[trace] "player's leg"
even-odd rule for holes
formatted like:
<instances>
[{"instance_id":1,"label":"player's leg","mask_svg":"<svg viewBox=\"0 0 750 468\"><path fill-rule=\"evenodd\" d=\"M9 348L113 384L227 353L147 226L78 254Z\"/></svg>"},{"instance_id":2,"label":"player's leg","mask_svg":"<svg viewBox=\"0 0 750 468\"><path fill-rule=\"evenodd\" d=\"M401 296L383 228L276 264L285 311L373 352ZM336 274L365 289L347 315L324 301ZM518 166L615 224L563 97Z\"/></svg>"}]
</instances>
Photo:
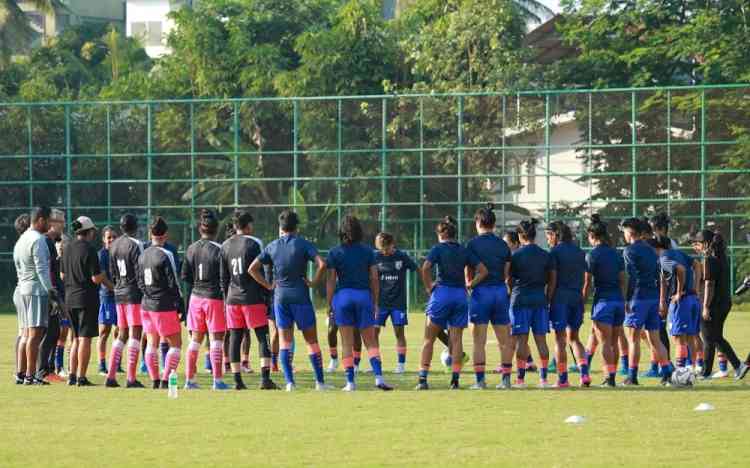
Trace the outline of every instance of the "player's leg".
<instances>
[{"instance_id":1,"label":"player's leg","mask_svg":"<svg viewBox=\"0 0 750 468\"><path fill-rule=\"evenodd\" d=\"M241 350L241 362L242 372L247 373L252 373L253 371L252 367L250 363L250 358L251 338L251 334L249 328L244 332Z\"/></svg>"},{"instance_id":2,"label":"player's leg","mask_svg":"<svg viewBox=\"0 0 750 468\"><path fill-rule=\"evenodd\" d=\"M640 359L640 353L641 329L629 326L625 328L626 335L628 342L628 354L625 356L621 356L620 360L624 357L629 359L627 364L628 376L623 383L623 385L638 385L637 372Z\"/></svg>"},{"instance_id":3,"label":"player's leg","mask_svg":"<svg viewBox=\"0 0 750 468\"><path fill-rule=\"evenodd\" d=\"M210 338L210 349L209 353L212 361L212 366L213 390L228 390L229 386L224 381L225 367L219 365L214 367L213 363L218 363L224 358L224 344L227 340L224 338L228 335L227 330L228 329L224 303L221 299L207 299L205 308L206 312L205 317L205 322ZM198 349L200 346L200 341L198 341ZM197 371L197 362L196 363L196 373ZM195 359L197 360L197 353Z\"/></svg>"},{"instance_id":4,"label":"player's leg","mask_svg":"<svg viewBox=\"0 0 750 468\"><path fill-rule=\"evenodd\" d=\"M189 339L186 356L185 375L185 383L184 388L187 390L198 389L199 387L196 381L198 356L200 351L201 344L207 334L206 331L191 329L191 335ZM190 320L190 312L187 320L190 322L190 327L195 326L195 320ZM191 308L193 305L194 301L191 301Z\"/></svg>"},{"instance_id":5,"label":"player's leg","mask_svg":"<svg viewBox=\"0 0 750 468\"><path fill-rule=\"evenodd\" d=\"M555 303L550 306L550 320L555 337L555 345L554 354L558 375L558 380L554 388L564 388L569 386L568 380L567 359L567 316L568 304Z\"/></svg>"},{"instance_id":6,"label":"player's leg","mask_svg":"<svg viewBox=\"0 0 750 468\"><path fill-rule=\"evenodd\" d=\"M329 390L331 386L325 385L324 376L322 354L318 339L315 311L310 303L303 305L294 305L294 311L295 321L302 332L305 341L307 345L309 358L315 379L315 389L319 391ZM291 368L291 359L289 364Z\"/></svg>"},{"instance_id":7,"label":"player's leg","mask_svg":"<svg viewBox=\"0 0 750 468\"><path fill-rule=\"evenodd\" d=\"M280 349L280 335L279 331L273 311L269 314L269 328L270 332L271 346L272 372L279 372L278 361Z\"/></svg>"},{"instance_id":8,"label":"player's leg","mask_svg":"<svg viewBox=\"0 0 750 468\"><path fill-rule=\"evenodd\" d=\"M405 327L409 324L406 321L404 324L400 325L393 324L393 328L396 341L397 365L394 373L400 374L405 372L405 368L407 352L407 343L405 333Z\"/></svg>"},{"instance_id":9,"label":"player's leg","mask_svg":"<svg viewBox=\"0 0 750 468\"><path fill-rule=\"evenodd\" d=\"M587 382L590 383L590 370L584 346L580 338L580 328L568 328L567 333L568 342L570 343L580 371L581 379L581 386L584 386Z\"/></svg>"},{"instance_id":10,"label":"player's leg","mask_svg":"<svg viewBox=\"0 0 750 468\"><path fill-rule=\"evenodd\" d=\"M514 351L512 338L510 332L510 325L509 324L493 324L494 333L497 340L501 359L501 383L495 388L502 389L509 389L511 386L511 379L513 356Z\"/></svg>"},{"instance_id":11,"label":"player's leg","mask_svg":"<svg viewBox=\"0 0 750 468\"><path fill-rule=\"evenodd\" d=\"M258 345L258 351L260 359L261 375L261 379L260 390L278 390L279 388L273 381L270 376L271 359L270 338L270 334L268 325L267 323L253 329L255 333ZM265 304L263 307L265 310Z\"/></svg>"},{"instance_id":12,"label":"player's leg","mask_svg":"<svg viewBox=\"0 0 750 468\"><path fill-rule=\"evenodd\" d=\"M394 389L386 383L383 376L382 367L382 360L380 352L379 342L375 331L377 327L373 325L372 313L371 309L362 311L364 316L369 315L369 320L365 319L360 320L360 325L370 325L360 329L360 334L368 353L370 365L375 376L375 383L376 387L387 392Z\"/></svg>"},{"instance_id":13,"label":"player's leg","mask_svg":"<svg viewBox=\"0 0 750 468\"><path fill-rule=\"evenodd\" d=\"M347 325L339 325L338 328L341 335L342 362L345 371L346 383L344 390L349 389L354 389L355 381L355 368L353 355L354 339L354 330L353 326Z\"/></svg>"},{"instance_id":14,"label":"player's leg","mask_svg":"<svg viewBox=\"0 0 750 468\"><path fill-rule=\"evenodd\" d=\"M353 334L353 360L354 368L355 372L358 372L361 361L362 349L362 340L359 328L354 327Z\"/></svg>"},{"instance_id":15,"label":"player's leg","mask_svg":"<svg viewBox=\"0 0 750 468\"><path fill-rule=\"evenodd\" d=\"M37 370L36 375L38 379L43 379L48 378L52 381L60 381L59 377L55 374L54 377L49 374L54 374L52 370L54 368L52 356L54 354L60 330L60 323L59 314L49 315L48 324L44 336L41 341L40 345L40 349L37 360ZM52 312L50 306L50 313Z\"/></svg>"},{"instance_id":16,"label":"player's leg","mask_svg":"<svg viewBox=\"0 0 750 468\"><path fill-rule=\"evenodd\" d=\"M611 324L603 322L594 321L593 328L601 348L604 365L603 367L606 378L602 386L615 387L616 366L617 368L615 351L616 343L615 333Z\"/></svg>"},{"instance_id":17,"label":"player's leg","mask_svg":"<svg viewBox=\"0 0 750 468\"><path fill-rule=\"evenodd\" d=\"M597 348L600 342L597 337L598 335L595 330L593 325L592 325L585 349L586 349L586 360L589 366L589 369L591 369L593 357L595 356Z\"/></svg>"},{"instance_id":18,"label":"player's leg","mask_svg":"<svg viewBox=\"0 0 750 468\"><path fill-rule=\"evenodd\" d=\"M177 311L151 313L152 320L154 320L154 315L158 314L156 323L157 331L164 341L168 344L169 348L165 359L165 363L162 375L162 388L164 388L169 379L170 374L178 368L181 357L181 347L182 343L181 336L181 327Z\"/></svg>"},{"instance_id":19,"label":"player's leg","mask_svg":"<svg viewBox=\"0 0 750 468\"><path fill-rule=\"evenodd\" d=\"M326 371L330 373L335 371L339 367L338 350L338 328L336 325L332 307L330 308L327 315L327 344L328 342L330 360Z\"/></svg>"},{"instance_id":20,"label":"player's leg","mask_svg":"<svg viewBox=\"0 0 750 468\"><path fill-rule=\"evenodd\" d=\"M17 368L17 374L16 383L21 385L24 381L26 376L26 367L27 369L26 360L27 362L26 344L28 340L29 332L28 328L23 327L20 331L20 338L18 341L18 348L16 352Z\"/></svg>"},{"instance_id":21,"label":"player's leg","mask_svg":"<svg viewBox=\"0 0 750 468\"><path fill-rule=\"evenodd\" d=\"M54 359L55 363L55 372L62 377L66 376L64 365L65 359L65 349L71 328L69 319L61 319L60 324L60 332L56 346Z\"/></svg>"},{"instance_id":22,"label":"player's leg","mask_svg":"<svg viewBox=\"0 0 750 468\"><path fill-rule=\"evenodd\" d=\"M473 362L476 382L470 389L485 389L486 387L485 375L486 359L486 349L487 331L488 327L487 323L481 324L475 322L472 328L473 348ZM452 355L452 362L454 362Z\"/></svg>"},{"instance_id":23,"label":"player's leg","mask_svg":"<svg viewBox=\"0 0 750 468\"><path fill-rule=\"evenodd\" d=\"M443 332L445 328L444 324L435 323L428 317L426 322L421 355L419 377L419 381L416 390L426 390L429 388L428 383L428 376L431 365L433 355L434 343L440 333Z\"/></svg>"},{"instance_id":24,"label":"player's leg","mask_svg":"<svg viewBox=\"0 0 750 468\"><path fill-rule=\"evenodd\" d=\"M99 323L99 337L97 341L97 352L99 360L99 366L98 370L101 375L108 375L106 364L106 354L107 342L112 330L112 325L105 324Z\"/></svg>"},{"instance_id":25,"label":"player's leg","mask_svg":"<svg viewBox=\"0 0 750 468\"><path fill-rule=\"evenodd\" d=\"M526 388L525 377L527 369L528 358L530 351L528 344L529 333L527 328L526 333L516 333L514 326L513 342L516 353L517 375L516 380L512 387L519 388Z\"/></svg>"},{"instance_id":26,"label":"player's leg","mask_svg":"<svg viewBox=\"0 0 750 468\"><path fill-rule=\"evenodd\" d=\"M548 384L547 377L547 373L549 361L549 350L546 339L546 334L540 334L534 333L533 335L535 344L540 356L540 364L539 368L540 378L540 382L539 384L542 388Z\"/></svg>"}]
</instances>

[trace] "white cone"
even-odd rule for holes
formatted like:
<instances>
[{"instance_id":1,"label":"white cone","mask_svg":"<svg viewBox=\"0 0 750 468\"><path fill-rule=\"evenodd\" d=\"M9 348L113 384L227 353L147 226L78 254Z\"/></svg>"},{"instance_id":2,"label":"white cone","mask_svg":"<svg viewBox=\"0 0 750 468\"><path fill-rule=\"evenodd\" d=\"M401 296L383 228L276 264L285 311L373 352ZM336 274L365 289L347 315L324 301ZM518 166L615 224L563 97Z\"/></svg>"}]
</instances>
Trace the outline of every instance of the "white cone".
<instances>
[{"instance_id":1,"label":"white cone","mask_svg":"<svg viewBox=\"0 0 750 468\"><path fill-rule=\"evenodd\" d=\"M702 411L700 412L707 411L711 411L716 410L714 406L708 403L701 403L696 407L693 409L696 411Z\"/></svg>"},{"instance_id":2,"label":"white cone","mask_svg":"<svg viewBox=\"0 0 750 468\"><path fill-rule=\"evenodd\" d=\"M565 421L565 423L572 424L581 424L585 422L585 418L582 416L575 415L568 417Z\"/></svg>"}]
</instances>

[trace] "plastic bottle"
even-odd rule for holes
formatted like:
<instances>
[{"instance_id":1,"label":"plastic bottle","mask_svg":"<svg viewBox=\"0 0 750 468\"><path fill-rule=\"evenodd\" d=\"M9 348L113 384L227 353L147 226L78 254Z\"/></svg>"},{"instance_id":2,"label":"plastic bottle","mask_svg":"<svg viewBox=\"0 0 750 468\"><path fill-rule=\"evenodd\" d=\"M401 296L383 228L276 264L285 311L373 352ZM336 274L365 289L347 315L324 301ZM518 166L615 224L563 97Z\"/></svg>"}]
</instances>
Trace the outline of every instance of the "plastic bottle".
<instances>
[{"instance_id":1,"label":"plastic bottle","mask_svg":"<svg viewBox=\"0 0 750 468\"><path fill-rule=\"evenodd\" d=\"M177 374L175 370L172 370L169 375L168 382L168 398L173 399L178 398L178 391Z\"/></svg>"}]
</instances>

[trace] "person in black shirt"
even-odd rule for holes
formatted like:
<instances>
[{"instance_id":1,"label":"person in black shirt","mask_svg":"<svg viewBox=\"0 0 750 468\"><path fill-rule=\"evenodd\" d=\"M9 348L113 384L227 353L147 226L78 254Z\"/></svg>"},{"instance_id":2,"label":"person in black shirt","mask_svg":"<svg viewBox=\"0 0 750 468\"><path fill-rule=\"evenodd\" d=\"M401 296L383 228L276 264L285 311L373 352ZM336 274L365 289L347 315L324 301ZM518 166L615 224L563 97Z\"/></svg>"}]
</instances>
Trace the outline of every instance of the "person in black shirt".
<instances>
[{"instance_id":1,"label":"person in black shirt","mask_svg":"<svg viewBox=\"0 0 750 468\"><path fill-rule=\"evenodd\" d=\"M736 373L740 371L741 363L730 343L724 337L724 325L732 306L730 286L730 271L723 236L710 230L704 230L697 233L693 241L693 247L696 252L703 255L703 276L704 284L702 302L702 311L701 332L703 336L704 362L702 373L702 378L711 379L715 353L717 349L723 353L735 369Z\"/></svg>"},{"instance_id":2,"label":"person in black shirt","mask_svg":"<svg viewBox=\"0 0 750 468\"><path fill-rule=\"evenodd\" d=\"M191 336L187 354L186 377L185 389L195 389L199 388L195 380L197 369L197 362L200 345L206 334L210 332L210 353L212 364L213 390L225 390L230 389L223 380L224 369L222 365L224 336L227 328L220 278L221 245L214 241L220 224L213 213L208 210L202 210L198 227L201 239L189 246L186 252L181 275L189 290L189 307L187 321Z\"/></svg>"},{"instance_id":3,"label":"person in black shirt","mask_svg":"<svg viewBox=\"0 0 750 468\"><path fill-rule=\"evenodd\" d=\"M261 365L262 382L259 388L264 390L279 389L270 377L271 355L268 316L268 292L252 278L248 271L249 266L261 254L261 247L258 241L251 236L253 219L252 215L245 211L237 211L233 220L236 234L227 240L221 248L221 266L220 273L227 311L227 323L230 330L230 345L229 354L236 390L246 389L241 376L241 345L244 333L252 328L257 336Z\"/></svg>"},{"instance_id":4,"label":"person in black shirt","mask_svg":"<svg viewBox=\"0 0 750 468\"><path fill-rule=\"evenodd\" d=\"M74 339L70 354L69 385L88 386L93 385L86 377L91 351L91 339L98 336L98 323L99 301L98 288L101 283L111 290L113 287L100 268L97 252L92 244L96 233L96 227L89 217L81 216L71 223L77 237L65 248L61 265L61 275L65 284L66 306L71 318Z\"/></svg>"},{"instance_id":5,"label":"person in black shirt","mask_svg":"<svg viewBox=\"0 0 750 468\"><path fill-rule=\"evenodd\" d=\"M377 321L376 334L379 338L381 328L385 326L387 320L390 316L397 342L396 347L398 363L394 373L400 374L405 372L405 368L407 345L403 328L408 324L406 293L407 271L416 271L417 265L409 255L396 248L394 237L390 233L381 232L376 236L375 243L378 250L375 255L375 264L378 271L380 287L379 306Z\"/></svg>"},{"instance_id":6,"label":"person in black shirt","mask_svg":"<svg viewBox=\"0 0 750 468\"><path fill-rule=\"evenodd\" d=\"M143 294L141 305L144 329L149 339L145 355L148 370L154 389L167 388L170 373L177 370L181 355L181 330L179 316L184 307L177 271L173 254L164 247L167 237L168 225L162 217L156 215L150 227L151 246L145 250L139 259L137 274L138 285ZM164 369L160 380L157 347L160 337L164 338L170 347L167 353Z\"/></svg>"}]
</instances>

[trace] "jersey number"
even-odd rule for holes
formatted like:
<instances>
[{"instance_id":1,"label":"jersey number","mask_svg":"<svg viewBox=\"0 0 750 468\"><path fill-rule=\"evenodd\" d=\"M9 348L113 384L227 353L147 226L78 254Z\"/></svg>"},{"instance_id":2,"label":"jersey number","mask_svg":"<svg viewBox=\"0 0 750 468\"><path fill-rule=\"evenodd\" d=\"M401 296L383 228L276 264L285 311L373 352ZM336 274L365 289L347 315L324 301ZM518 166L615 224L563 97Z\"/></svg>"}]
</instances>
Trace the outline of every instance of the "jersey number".
<instances>
[{"instance_id":1,"label":"jersey number","mask_svg":"<svg viewBox=\"0 0 750 468\"><path fill-rule=\"evenodd\" d=\"M118 259L117 262L117 266L121 277L127 277L127 267L126 263L124 259Z\"/></svg>"},{"instance_id":2,"label":"jersey number","mask_svg":"<svg viewBox=\"0 0 750 468\"><path fill-rule=\"evenodd\" d=\"M232 269L232 273L234 276L238 276L242 274L243 272L242 259L243 258L239 257L231 260Z\"/></svg>"},{"instance_id":3,"label":"jersey number","mask_svg":"<svg viewBox=\"0 0 750 468\"><path fill-rule=\"evenodd\" d=\"M203 264L199 264L198 267L198 279L199 281L203 281Z\"/></svg>"},{"instance_id":4,"label":"jersey number","mask_svg":"<svg viewBox=\"0 0 750 468\"><path fill-rule=\"evenodd\" d=\"M145 285L150 286L154 283L153 282L152 272L150 268L145 268L144 271L144 279Z\"/></svg>"}]
</instances>

